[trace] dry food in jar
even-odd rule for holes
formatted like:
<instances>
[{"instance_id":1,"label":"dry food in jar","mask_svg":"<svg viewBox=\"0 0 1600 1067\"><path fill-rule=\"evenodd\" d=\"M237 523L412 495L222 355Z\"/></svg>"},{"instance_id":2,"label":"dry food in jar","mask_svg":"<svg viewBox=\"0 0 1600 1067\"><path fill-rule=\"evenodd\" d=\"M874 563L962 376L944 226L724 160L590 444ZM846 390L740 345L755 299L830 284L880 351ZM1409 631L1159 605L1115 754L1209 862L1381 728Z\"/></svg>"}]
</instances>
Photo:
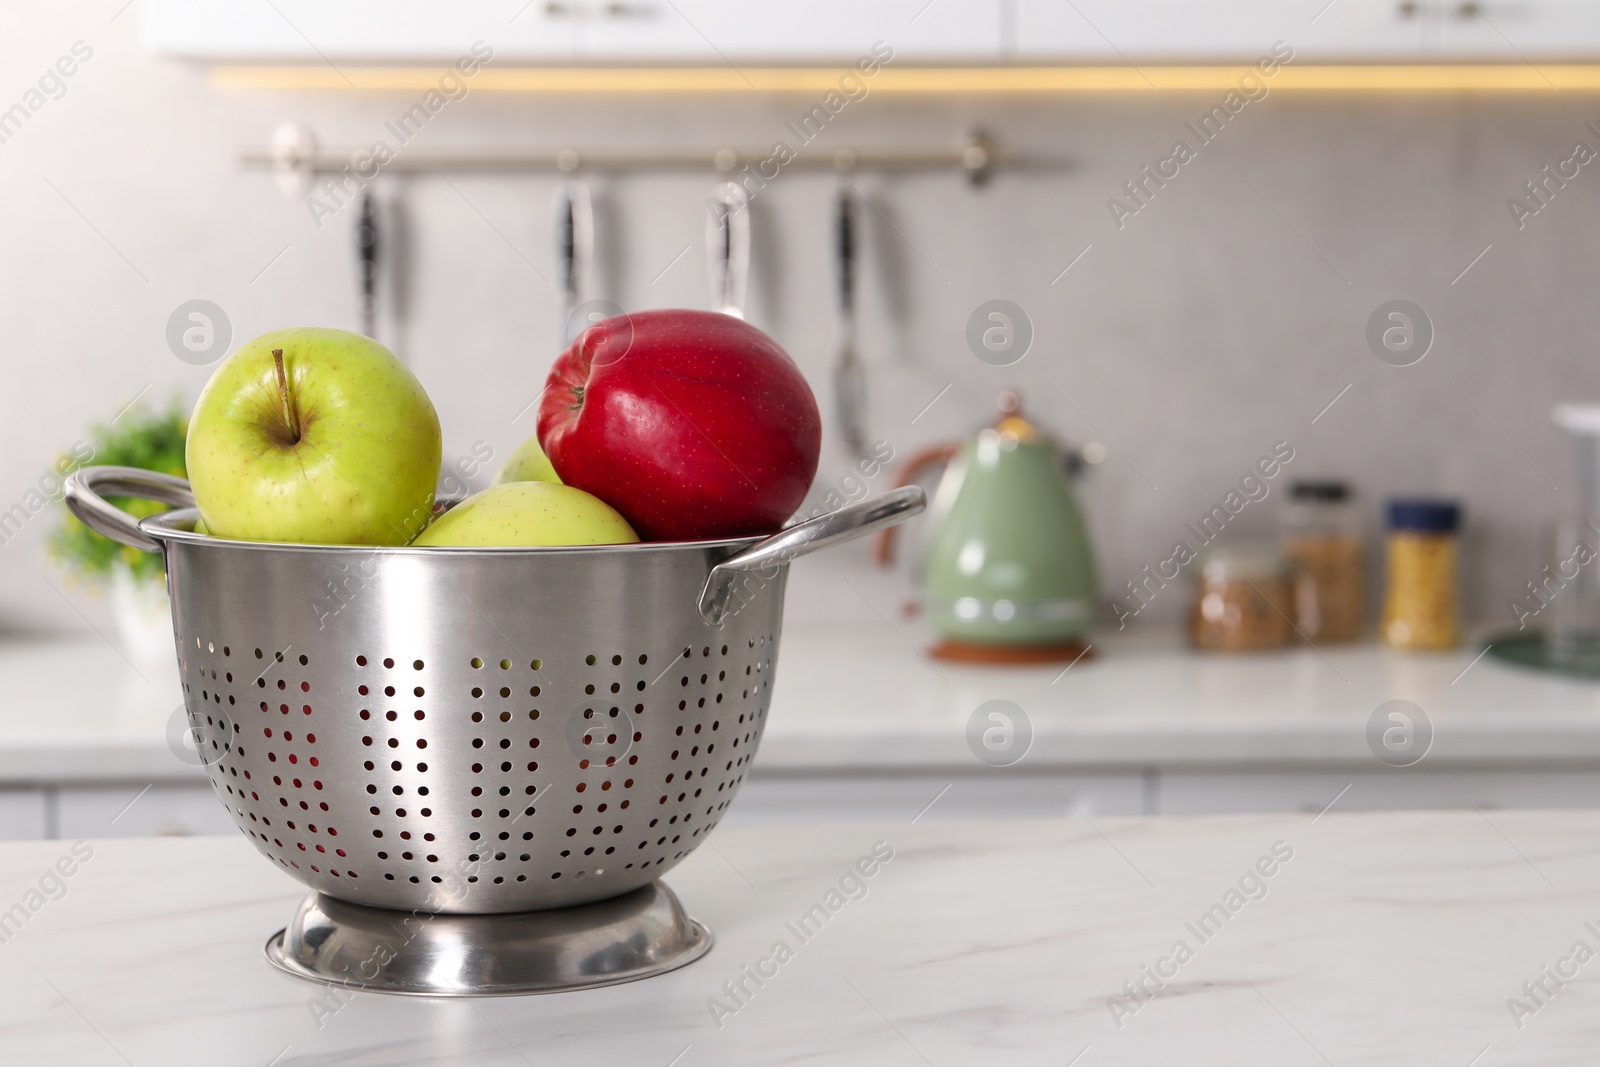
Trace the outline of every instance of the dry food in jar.
<instances>
[{"instance_id":1,"label":"dry food in jar","mask_svg":"<svg viewBox=\"0 0 1600 1067\"><path fill-rule=\"evenodd\" d=\"M1295 594L1296 622L1302 634L1312 642L1354 641L1361 636L1366 611L1365 580L1365 544L1358 536L1342 533L1322 533L1290 537L1284 541L1284 552L1295 569Z\"/></svg>"},{"instance_id":2,"label":"dry food in jar","mask_svg":"<svg viewBox=\"0 0 1600 1067\"><path fill-rule=\"evenodd\" d=\"M1290 568L1279 554L1259 551L1217 550L1203 558L1190 611L1188 629L1191 642L1198 649L1225 651L1248 651L1280 647L1288 642L1292 634L1293 593Z\"/></svg>"},{"instance_id":3,"label":"dry food in jar","mask_svg":"<svg viewBox=\"0 0 1600 1067\"><path fill-rule=\"evenodd\" d=\"M1460 507L1452 502L1421 500L1397 500L1390 503L1386 556L1387 564L1386 589L1380 632L1383 641L1391 646L1410 649L1450 649L1460 643L1458 576Z\"/></svg>"}]
</instances>

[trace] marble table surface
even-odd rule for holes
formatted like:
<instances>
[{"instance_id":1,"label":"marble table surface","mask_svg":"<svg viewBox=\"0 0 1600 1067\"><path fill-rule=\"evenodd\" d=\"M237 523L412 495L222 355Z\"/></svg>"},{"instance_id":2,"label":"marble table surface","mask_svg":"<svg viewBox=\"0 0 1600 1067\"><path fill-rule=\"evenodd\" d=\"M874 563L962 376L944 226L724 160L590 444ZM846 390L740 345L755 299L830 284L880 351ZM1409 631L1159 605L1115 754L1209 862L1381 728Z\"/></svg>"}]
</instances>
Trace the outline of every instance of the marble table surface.
<instances>
[{"instance_id":1,"label":"marble table surface","mask_svg":"<svg viewBox=\"0 0 1600 1067\"><path fill-rule=\"evenodd\" d=\"M593 1064L663 1067L786 1064L1276 1065L1427 1064L1461 1067L1594 1063L1600 1029L1600 814L1572 812L1340 813L1191 819L1068 819L1022 822L724 828L666 880L718 937L712 953L684 970L630 985L552 996L449 1002L351 994L337 998L268 967L261 947L301 896L297 886L237 838L92 841L0 845L0 913L22 905L0 944L0 1064L246 1067ZM828 918L803 942L787 924L820 903ZM857 882L846 877L872 851L893 856ZM48 877L64 856L70 877ZM746 967L768 973L758 987Z\"/></svg>"},{"instance_id":2,"label":"marble table surface","mask_svg":"<svg viewBox=\"0 0 1600 1067\"><path fill-rule=\"evenodd\" d=\"M1183 648L1175 633L1098 637L1091 658L1064 667L1000 668L953 665L924 657L925 638L906 623L785 628L773 705L761 748L760 772L833 773L919 770L970 770L976 765L966 739L967 720L987 700L1009 700L1027 716L1033 732L1030 769L1372 766L1365 728L1374 709L1391 698L1412 701L1430 717L1436 734L1429 766L1600 766L1600 684L1511 667L1468 648L1444 654L1409 655L1368 645L1289 650L1242 656L1205 655ZM174 662L130 663L109 641L93 638L71 641L0 642L0 784L200 780L199 767L173 754L182 741L179 685Z\"/></svg>"}]
</instances>

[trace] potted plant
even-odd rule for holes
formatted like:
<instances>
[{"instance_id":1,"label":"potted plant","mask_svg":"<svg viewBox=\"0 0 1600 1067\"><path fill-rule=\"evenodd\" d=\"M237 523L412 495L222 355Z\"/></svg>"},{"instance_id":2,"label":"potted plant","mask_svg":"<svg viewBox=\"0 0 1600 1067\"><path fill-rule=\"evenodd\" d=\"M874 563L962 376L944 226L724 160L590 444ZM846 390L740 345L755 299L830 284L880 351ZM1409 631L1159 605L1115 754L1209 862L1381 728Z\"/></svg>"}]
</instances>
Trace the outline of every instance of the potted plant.
<instances>
[{"instance_id":1,"label":"potted plant","mask_svg":"<svg viewBox=\"0 0 1600 1067\"><path fill-rule=\"evenodd\" d=\"M112 612L129 654L135 659L153 661L171 658L173 641L171 620L162 557L121 545L91 530L63 509L64 519L49 537L49 550L54 559L80 581L90 586L109 590ZM94 426L89 438L95 463L133 467L185 477L186 414L176 398L165 412L153 412L137 405L107 423ZM165 505L143 499L111 498L112 503L138 517L167 510Z\"/></svg>"}]
</instances>

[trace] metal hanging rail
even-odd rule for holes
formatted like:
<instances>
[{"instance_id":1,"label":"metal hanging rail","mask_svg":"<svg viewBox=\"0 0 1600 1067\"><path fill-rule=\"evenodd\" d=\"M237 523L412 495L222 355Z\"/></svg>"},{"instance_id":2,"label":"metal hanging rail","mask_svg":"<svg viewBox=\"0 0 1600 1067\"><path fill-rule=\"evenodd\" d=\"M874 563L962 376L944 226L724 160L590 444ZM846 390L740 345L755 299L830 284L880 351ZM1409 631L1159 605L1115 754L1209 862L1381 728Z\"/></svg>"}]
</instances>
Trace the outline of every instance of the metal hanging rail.
<instances>
[{"instance_id":1,"label":"metal hanging rail","mask_svg":"<svg viewBox=\"0 0 1600 1067\"><path fill-rule=\"evenodd\" d=\"M770 179L764 168L849 171L860 170L955 170L979 184L998 166L1019 162L1015 156L978 133L961 145L866 148L843 147L828 151L792 150L788 160L779 162L772 148L611 148L391 149L386 160L377 159L372 149L319 148L308 129L291 124L279 129L270 150L246 150L239 159L246 169L271 171L284 178L340 173L347 170L370 178L378 172L435 173L473 172L530 173L614 172L701 169L730 174L748 167Z\"/></svg>"}]
</instances>

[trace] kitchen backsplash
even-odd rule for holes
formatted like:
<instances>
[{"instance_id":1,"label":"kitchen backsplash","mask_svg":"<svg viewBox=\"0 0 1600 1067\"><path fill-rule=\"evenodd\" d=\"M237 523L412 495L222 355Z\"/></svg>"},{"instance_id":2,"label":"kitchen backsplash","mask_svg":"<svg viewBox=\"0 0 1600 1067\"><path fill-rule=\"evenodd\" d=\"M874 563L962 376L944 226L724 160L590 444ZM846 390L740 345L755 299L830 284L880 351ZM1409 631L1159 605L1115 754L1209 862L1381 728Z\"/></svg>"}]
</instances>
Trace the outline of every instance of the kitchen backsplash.
<instances>
[{"instance_id":1,"label":"kitchen backsplash","mask_svg":"<svg viewBox=\"0 0 1600 1067\"><path fill-rule=\"evenodd\" d=\"M1555 401L1600 397L1592 335L1600 179L1575 161L1577 141L1600 147L1600 104L1583 95L1294 95L1268 83L1247 106L1196 135L1222 93L934 99L867 93L836 114L813 147L955 141L978 126L1025 159L977 188L955 173L851 175L871 206L860 213L859 348L869 373L871 436L902 457L989 420L997 391L1016 386L1030 417L1074 442L1102 441L1108 456L1079 482L1109 597L1172 549L1263 455L1287 446L1294 457L1235 526L1265 528L1294 477L1348 476L1376 525L1382 498L1397 491L1449 494L1466 505L1468 616L1514 625L1507 603L1543 566L1546 525L1566 501L1566 455L1548 414ZM183 302L205 298L225 311L236 343L280 324L357 325L353 204L317 211L237 161L287 119L307 123L325 145L527 146L773 144L817 101L792 96L553 98L465 91L401 145L386 130L420 95L237 91L210 87L204 72L139 54L134 15L115 0L10 14L32 28L0 42L0 112L65 55L79 57L72 77L51 81L43 106L0 141L0 304L7 418L0 422L0 511L22 504L0 536L0 628L103 627L105 611L45 561L42 535L58 515L30 512L28 498L59 453L137 396L158 406L177 393L191 403L209 372L175 358L166 341L168 317ZM478 486L534 425L531 409L559 336L550 176L379 174L373 185L387 230L378 334L413 365L441 412L447 464ZM830 218L839 179L830 173L782 169L753 202L750 317L787 347L826 402L837 339ZM703 232L713 173L592 175L598 294L627 308L710 305ZM865 547L800 563L807 581L792 583L791 623L896 617L906 587L869 575ZM1027 357L1005 368L978 360L966 342L969 315L995 297L1018 304L1034 331ZM1368 318L1392 299L1414 300L1432 323L1432 347L1418 364L1393 367L1368 348ZM857 483L832 421L812 505ZM1177 618L1187 596L1158 596L1132 625Z\"/></svg>"}]
</instances>

